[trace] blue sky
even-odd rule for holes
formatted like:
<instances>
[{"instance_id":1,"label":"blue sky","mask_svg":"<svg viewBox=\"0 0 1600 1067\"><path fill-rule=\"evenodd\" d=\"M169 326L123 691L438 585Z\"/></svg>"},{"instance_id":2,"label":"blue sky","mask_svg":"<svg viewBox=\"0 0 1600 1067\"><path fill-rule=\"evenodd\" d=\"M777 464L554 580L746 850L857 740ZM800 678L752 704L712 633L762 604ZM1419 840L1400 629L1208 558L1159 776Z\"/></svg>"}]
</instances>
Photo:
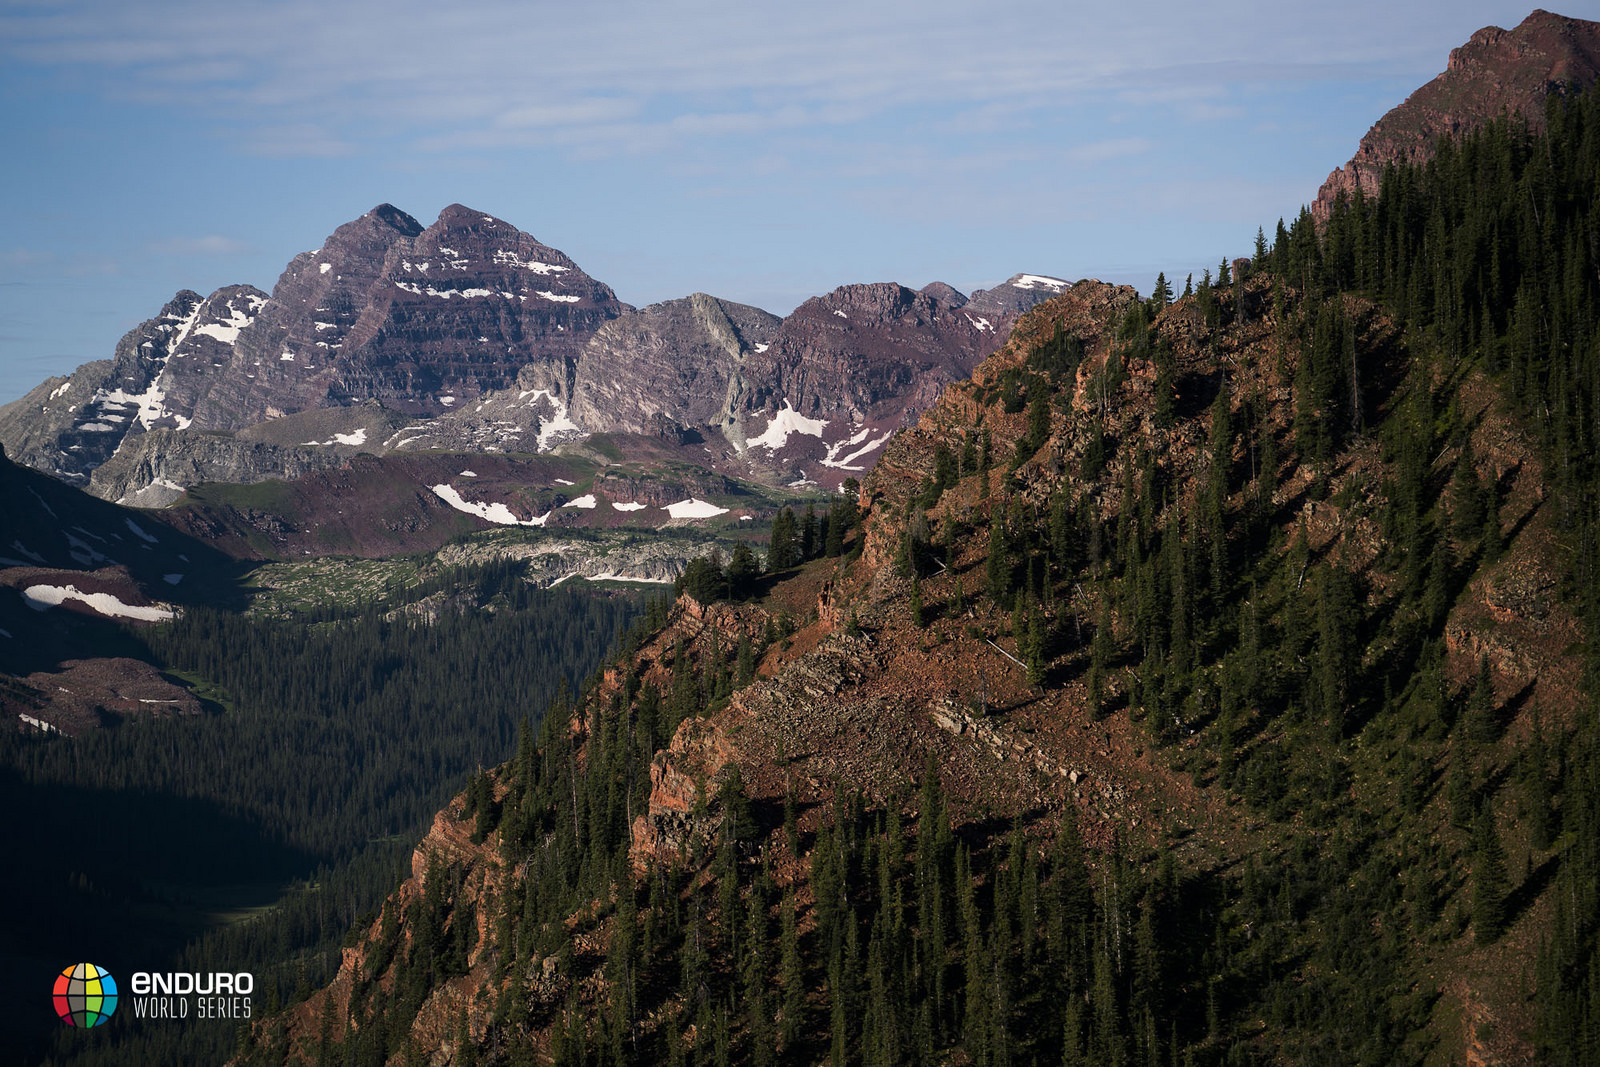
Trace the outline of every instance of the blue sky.
<instances>
[{"instance_id":1,"label":"blue sky","mask_svg":"<svg viewBox=\"0 0 1600 1067\"><path fill-rule=\"evenodd\" d=\"M1257 227L1294 214L1383 112L1444 68L1449 51L1483 25L1515 26L1531 8L1507 3L1369 0L1317 6L1241 0L1206 3L905 3L635 2L216 0L0 0L0 196L0 404L86 360L109 357L117 339L178 291L245 282L270 290L290 257L384 200L428 223L452 201L492 212L561 250L636 306L701 290L783 314L807 297L853 281L946 282L968 292L1020 271L1130 282L1147 292L1158 269L1176 278L1249 250Z\"/></svg>"}]
</instances>

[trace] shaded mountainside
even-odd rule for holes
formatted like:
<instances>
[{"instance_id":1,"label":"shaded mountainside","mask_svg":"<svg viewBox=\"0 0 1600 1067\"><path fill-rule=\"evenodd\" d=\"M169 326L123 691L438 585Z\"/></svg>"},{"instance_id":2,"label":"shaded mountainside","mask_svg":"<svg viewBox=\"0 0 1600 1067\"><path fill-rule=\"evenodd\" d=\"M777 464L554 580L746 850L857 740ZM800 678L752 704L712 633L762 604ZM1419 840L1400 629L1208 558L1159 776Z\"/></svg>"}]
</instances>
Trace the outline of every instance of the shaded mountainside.
<instances>
[{"instance_id":1,"label":"shaded mountainside","mask_svg":"<svg viewBox=\"0 0 1600 1067\"><path fill-rule=\"evenodd\" d=\"M1439 138L1464 135L1507 113L1518 115L1535 127L1543 125L1547 98L1586 89L1600 79L1600 23L1536 10L1511 31L1492 26L1477 31L1466 44L1452 51L1446 71L1413 93L1407 100L1383 116L1363 137L1356 155L1344 166L1333 171L1323 185L1312 210L1325 219L1340 192L1353 198L1358 190L1369 198L1377 193L1384 166L1396 163L1424 163L1431 157Z\"/></svg>"},{"instance_id":2,"label":"shaded mountainside","mask_svg":"<svg viewBox=\"0 0 1600 1067\"><path fill-rule=\"evenodd\" d=\"M374 558L437 550L452 540L495 529L520 530L536 542L563 532L638 534L676 527L729 528L770 520L779 502L760 486L731 479L695 463L698 454L653 439L605 435L592 441L593 448L556 455L398 452L382 456L359 454L336 466L322 465L290 481L270 480L251 485L201 484L161 514L168 523L240 560L293 559L329 554Z\"/></svg>"},{"instance_id":3,"label":"shaded mountainside","mask_svg":"<svg viewBox=\"0 0 1600 1067\"><path fill-rule=\"evenodd\" d=\"M1168 306L1123 287L1082 282L1023 317L1007 344L894 439L861 491L864 520L832 557L787 574L747 602L714 603L699 571L673 608L632 632L606 674L443 811L415 853L410 877L348 950L331 985L254 1028L237 1062L402 1062L405 1057L481 1063L1585 1063L1600 1043L1594 1010L1600 774L1593 704L1596 512L1594 252L1562 235L1592 228L1600 98L1586 96L1558 114L1545 141L1497 125L1408 176L1397 196L1339 211L1321 233L1307 214L1256 262ZM1474 249L1486 239L1512 274L1491 279ZM1497 182L1482 183L1484 153L1500 153Z\"/></svg>"},{"instance_id":4,"label":"shaded mountainside","mask_svg":"<svg viewBox=\"0 0 1600 1067\"><path fill-rule=\"evenodd\" d=\"M148 515L96 499L53 478L13 463L0 453L0 495L12 503L0 525L0 673L0 714L21 729L77 734L126 717L197 713L201 705L190 691L139 659L142 650L122 631L125 621L148 622L170 617L185 605L238 605L232 590L239 566L208 543L189 536Z\"/></svg>"}]
</instances>

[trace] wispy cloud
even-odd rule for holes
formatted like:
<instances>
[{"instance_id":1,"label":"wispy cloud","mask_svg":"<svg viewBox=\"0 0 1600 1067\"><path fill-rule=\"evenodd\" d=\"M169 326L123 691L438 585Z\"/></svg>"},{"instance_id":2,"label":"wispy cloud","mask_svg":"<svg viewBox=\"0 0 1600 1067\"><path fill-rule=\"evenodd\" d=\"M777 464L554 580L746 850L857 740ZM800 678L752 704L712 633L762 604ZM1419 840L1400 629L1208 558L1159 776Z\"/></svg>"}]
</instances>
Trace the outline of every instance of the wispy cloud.
<instances>
[{"instance_id":1,"label":"wispy cloud","mask_svg":"<svg viewBox=\"0 0 1600 1067\"><path fill-rule=\"evenodd\" d=\"M41 267L54 261L56 257L51 252L25 248L13 248L0 253L0 269L25 269Z\"/></svg>"},{"instance_id":2,"label":"wispy cloud","mask_svg":"<svg viewBox=\"0 0 1600 1067\"><path fill-rule=\"evenodd\" d=\"M584 6L492 0L442 5L430 0L286 0L268 5L219 5L207 0L162 0L115 6L94 0L59 0L49 4L0 6L0 52L13 62L70 68L114 95L192 106L238 127L240 150L263 155L326 157L347 154L372 140L398 138L424 152L550 144L575 151L633 153L787 128L835 128L913 107L976 109L1001 122L1011 114L1074 107L1103 92L1185 94L1227 83L1296 81L1411 64L1439 49L1423 31L1440 20L1428 0L1359 0L1322 11L1284 13L1260 0L1177 6L1146 1L1085 13L1037 0L992 7L956 0L864 4L835 0L785 7L720 0L673 3L616 0L602 21ZM1191 101L1193 116L1229 114L1225 101ZM1372 17L1393 28L1381 36L1369 32ZM1467 9L1503 6L1476 0Z\"/></svg>"},{"instance_id":3,"label":"wispy cloud","mask_svg":"<svg viewBox=\"0 0 1600 1067\"><path fill-rule=\"evenodd\" d=\"M156 254L176 256L225 256L238 255L248 252L251 248L245 243L226 236L213 234L194 238L172 238L153 243L149 249Z\"/></svg>"},{"instance_id":4,"label":"wispy cloud","mask_svg":"<svg viewBox=\"0 0 1600 1067\"><path fill-rule=\"evenodd\" d=\"M1067 155L1070 160L1077 163L1098 163L1124 157L1143 154L1152 150L1155 143L1146 137L1138 136L1125 138L1106 140L1075 146L1068 151Z\"/></svg>"}]
</instances>

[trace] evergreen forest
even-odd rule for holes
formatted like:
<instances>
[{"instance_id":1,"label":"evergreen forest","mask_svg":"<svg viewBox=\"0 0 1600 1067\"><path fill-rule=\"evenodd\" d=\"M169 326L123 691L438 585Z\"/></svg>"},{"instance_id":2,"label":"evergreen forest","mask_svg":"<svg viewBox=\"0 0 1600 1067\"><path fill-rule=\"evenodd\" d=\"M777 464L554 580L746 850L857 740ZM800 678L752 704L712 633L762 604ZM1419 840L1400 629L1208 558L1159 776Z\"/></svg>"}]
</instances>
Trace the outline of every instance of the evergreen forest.
<instances>
[{"instance_id":1,"label":"evergreen forest","mask_svg":"<svg viewBox=\"0 0 1600 1067\"><path fill-rule=\"evenodd\" d=\"M310 1032L281 1016L247 1034L244 1063L416 1064L447 1048L452 1063L665 1064L1394 1064L1450 1059L1466 1024L1434 975L1478 983L1521 1020L1516 1038L1542 1063L1579 1065L1600 1060L1600 754L1595 747L1596 645L1586 638L1562 653L1578 666L1569 699L1541 702L1496 685L1500 667L1451 650L1450 620L1515 553L1554 553L1562 578L1538 609L1568 612L1586 636L1600 623L1600 489L1594 464L1600 421L1599 93L1553 97L1543 131L1509 118L1440 148L1427 164L1389 168L1379 197L1340 200L1322 225L1307 212L1175 296L1165 278L1121 315L1104 350L1063 328L1037 332L1022 360L970 389L979 418L926 450L922 484L900 494L869 478L870 523L825 539L826 573L847 584L874 529L889 534L912 623L1011 645L1036 694L1080 686L1088 717L1132 723L1170 773L1224 799L1237 825L1127 833L1086 849L1074 804L1049 819L1019 811L955 820L935 762L890 792L835 781L828 805L748 791L737 768L700 785L681 862L634 869L630 823L650 798L653 760L681 720L716 716L782 630L758 627L738 643L689 638L655 610L624 641L614 678L561 705L502 768L478 776L453 809L483 844L482 868L434 866L417 894L387 903L349 985L316 997L320 1023ZM751 596L751 561L703 561L683 583L699 601ZM1532 442L1539 492L1474 450L1488 425ZM437 1042L421 1045L416 1021L449 982L480 991ZM1234 858L1207 866L1180 859L1187 836L1237 834ZM1306 519L1326 506L1377 532L1365 541L1314 536ZM902 624L864 610L846 631L889 642ZM669 676L641 677L632 654L654 641ZM1148 371L1153 400L1146 412L1119 405Z\"/></svg>"}]
</instances>

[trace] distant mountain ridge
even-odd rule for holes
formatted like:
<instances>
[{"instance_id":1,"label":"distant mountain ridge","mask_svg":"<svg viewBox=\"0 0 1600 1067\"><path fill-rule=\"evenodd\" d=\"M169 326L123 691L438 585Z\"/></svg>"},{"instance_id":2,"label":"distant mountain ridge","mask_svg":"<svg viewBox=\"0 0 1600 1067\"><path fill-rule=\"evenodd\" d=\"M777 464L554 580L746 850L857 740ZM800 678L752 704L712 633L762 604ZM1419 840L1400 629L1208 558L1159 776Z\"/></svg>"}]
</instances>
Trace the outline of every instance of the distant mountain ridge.
<instances>
[{"instance_id":1,"label":"distant mountain ridge","mask_svg":"<svg viewBox=\"0 0 1600 1067\"><path fill-rule=\"evenodd\" d=\"M460 204L450 205L430 227L387 203L336 229L320 247L292 259L269 295L250 286L228 286L206 297L187 290L121 340L112 360L86 364L68 378L53 378L0 411L0 439L18 461L126 503L162 507L195 483L288 478L342 462L357 451L543 452L595 432L663 435L683 441L710 434L709 462L770 483L817 480L831 469L862 471L887 435L998 347L1017 315L1068 286L1062 280L1024 273L969 298L942 282L914 291L892 283L846 286L804 303L786 318L701 293L635 310L564 254L500 219Z\"/></svg>"},{"instance_id":2,"label":"distant mountain ridge","mask_svg":"<svg viewBox=\"0 0 1600 1067\"><path fill-rule=\"evenodd\" d=\"M1459 136L1505 113L1519 114L1535 127L1542 126L1545 102L1553 94L1585 89L1600 81L1600 22L1571 18L1537 8L1512 31L1493 26L1477 30L1465 44L1451 51L1447 69L1379 119L1362 139L1356 155L1343 167L1336 168L1322 185L1312 211L1325 220L1339 192L1353 196L1358 187L1365 196L1376 195L1384 166L1395 162L1422 163L1431 157L1439 136Z\"/></svg>"}]
</instances>

